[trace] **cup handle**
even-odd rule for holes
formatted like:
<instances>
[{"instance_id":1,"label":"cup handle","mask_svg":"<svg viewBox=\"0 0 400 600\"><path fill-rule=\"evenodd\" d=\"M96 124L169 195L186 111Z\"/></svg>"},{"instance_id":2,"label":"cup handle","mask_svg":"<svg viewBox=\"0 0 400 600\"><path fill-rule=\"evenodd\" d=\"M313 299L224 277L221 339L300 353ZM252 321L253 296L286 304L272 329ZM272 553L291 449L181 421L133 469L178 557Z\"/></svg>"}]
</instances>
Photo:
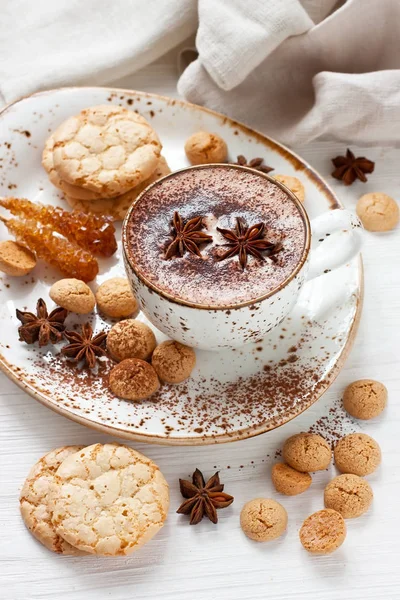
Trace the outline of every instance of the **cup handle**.
<instances>
[{"instance_id":1,"label":"cup handle","mask_svg":"<svg viewBox=\"0 0 400 600\"><path fill-rule=\"evenodd\" d=\"M322 274L339 267L348 262L359 253L363 242L363 227L358 217L349 211L344 209L337 209L327 212L317 217L311 221L312 240L308 274L308 279L312 279Z\"/></svg>"}]
</instances>

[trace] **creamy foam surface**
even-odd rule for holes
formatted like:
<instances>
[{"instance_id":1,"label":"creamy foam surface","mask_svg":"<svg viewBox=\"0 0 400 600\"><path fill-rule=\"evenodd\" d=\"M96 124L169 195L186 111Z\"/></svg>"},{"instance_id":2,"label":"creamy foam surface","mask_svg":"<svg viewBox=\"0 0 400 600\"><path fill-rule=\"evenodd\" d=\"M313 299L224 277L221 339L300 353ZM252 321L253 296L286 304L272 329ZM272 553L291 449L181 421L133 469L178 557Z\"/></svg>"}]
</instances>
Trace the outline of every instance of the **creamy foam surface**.
<instances>
[{"instance_id":1,"label":"creamy foam surface","mask_svg":"<svg viewBox=\"0 0 400 600\"><path fill-rule=\"evenodd\" d=\"M195 169L178 173L156 184L139 200L131 214L127 227L127 252L137 271L156 287L180 300L210 306L228 306L253 300L272 291L288 278L301 260L306 240L306 226L299 209L286 193L261 175L227 167L209 167L204 169ZM265 225L264 237L272 242L281 242L283 248L276 256L276 263L266 257L262 262L250 255L246 268L242 270L237 256L221 261L216 260L227 248L225 239L216 228L232 229L236 226L236 217L241 217L249 227L262 221ZM194 217L202 216L205 227L201 230L212 236L214 241L200 247L202 258L187 252L181 257L165 260L165 251L172 240L172 218L176 210L185 222Z\"/></svg>"}]
</instances>

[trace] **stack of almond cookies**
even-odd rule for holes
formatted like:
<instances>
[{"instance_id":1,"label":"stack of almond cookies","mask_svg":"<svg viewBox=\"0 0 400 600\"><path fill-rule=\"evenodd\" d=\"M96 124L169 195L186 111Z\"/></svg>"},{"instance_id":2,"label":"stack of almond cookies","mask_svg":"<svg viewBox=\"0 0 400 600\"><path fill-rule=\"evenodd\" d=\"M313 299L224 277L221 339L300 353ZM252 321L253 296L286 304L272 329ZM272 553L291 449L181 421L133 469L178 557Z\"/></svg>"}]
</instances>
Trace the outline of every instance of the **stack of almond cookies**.
<instances>
[{"instance_id":1,"label":"stack of almond cookies","mask_svg":"<svg viewBox=\"0 0 400 600\"><path fill-rule=\"evenodd\" d=\"M87 553L105 556L128 555L147 543L161 528L166 518L169 506L169 490L167 482L158 467L152 461L130 447L118 444L98 444L84 448L80 446L66 446L53 450L41 458L31 470L21 491L20 506L24 522L34 536L49 549L56 553L77 555Z\"/></svg>"},{"instance_id":2,"label":"stack of almond cookies","mask_svg":"<svg viewBox=\"0 0 400 600\"><path fill-rule=\"evenodd\" d=\"M157 134L145 118L131 110L110 104L91 107L83 110L60 125L47 141L43 152L42 163L52 183L63 192L69 205L73 208L87 212L111 216L116 220L122 220L131 204L141 192L151 183L170 172L165 158L161 156L162 146Z\"/></svg>"}]
</instances>

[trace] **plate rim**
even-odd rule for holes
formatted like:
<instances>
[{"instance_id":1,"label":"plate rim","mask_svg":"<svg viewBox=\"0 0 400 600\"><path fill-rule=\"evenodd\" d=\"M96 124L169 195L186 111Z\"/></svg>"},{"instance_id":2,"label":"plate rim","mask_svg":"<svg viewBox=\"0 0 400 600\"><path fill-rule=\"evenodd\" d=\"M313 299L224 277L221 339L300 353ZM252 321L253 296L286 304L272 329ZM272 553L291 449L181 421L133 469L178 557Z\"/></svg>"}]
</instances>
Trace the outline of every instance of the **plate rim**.
<instances>
[{"instance_id":1,"label":"plate rim","mask_svg":"<svg viewBox=\"0 0 400 600\"><path fill-rule=\"evenodd\" d=\"M312 395L306 406L280 423L269 426L265 423L248 427L239 431L214 435L207 435L200 437L169 437L165 434L154 434L140 433L121 430L110 425L101 424L83 416L72 413L63 407L53 403L41 392L27 382L20 379L8 361L0 354L0 370L21 389L43 405L55 412L73 421L102 433L125 439L153 444L176 446L196 446L239 441L260 435L278 428L290 421L304 412L316 402L332 384L340 372L352 348L358 329L361 317L364 295L364 272L361 254L359 258L358 284L354 317L345 343L339 356L324 381ZM266 135L217 111L182 100L155 93L104 86L65 86L37 92L23 96L7 104L0 109L0 120L10 108L19 103L30 98L62 91L89 90L104 90L110 93L123 93L127 95L148 98L161 99L169 104L204 112L220 119L225 123L229 122L230 126L254 137L259 141L272 148L291 162L296 169L301 168L327 198L330 209L345 208L327 182L304 160L289 148Z\"/></svg>"}]
</instances>

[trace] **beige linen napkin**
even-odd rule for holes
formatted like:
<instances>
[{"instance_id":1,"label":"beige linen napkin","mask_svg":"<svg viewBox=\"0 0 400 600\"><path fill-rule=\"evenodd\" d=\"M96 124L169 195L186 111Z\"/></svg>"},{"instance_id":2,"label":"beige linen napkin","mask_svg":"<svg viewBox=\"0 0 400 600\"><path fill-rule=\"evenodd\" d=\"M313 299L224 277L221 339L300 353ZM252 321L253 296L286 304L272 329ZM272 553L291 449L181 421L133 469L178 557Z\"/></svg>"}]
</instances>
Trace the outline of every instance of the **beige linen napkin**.
<instances>
[{"instance_id":1,"label":"beige linen napkin","mask_svg":"<svg viewBox=\"0 0 400 600\"><path fill-rule=\"evenodd\" d=\"M198 59L189 65L181 77L178 89L189 100L228 114L290 145L306 143L320 136L361 143L400 143L400 0L349 0L336 9L329 0L294 2L218 0L218 18L224 22L220 27L214 26L213 0L199 0ZM320 22L315 24L301 12L302 8ZM290 8L286 19L278 12Z\"/></svg>"}]
</instances>

